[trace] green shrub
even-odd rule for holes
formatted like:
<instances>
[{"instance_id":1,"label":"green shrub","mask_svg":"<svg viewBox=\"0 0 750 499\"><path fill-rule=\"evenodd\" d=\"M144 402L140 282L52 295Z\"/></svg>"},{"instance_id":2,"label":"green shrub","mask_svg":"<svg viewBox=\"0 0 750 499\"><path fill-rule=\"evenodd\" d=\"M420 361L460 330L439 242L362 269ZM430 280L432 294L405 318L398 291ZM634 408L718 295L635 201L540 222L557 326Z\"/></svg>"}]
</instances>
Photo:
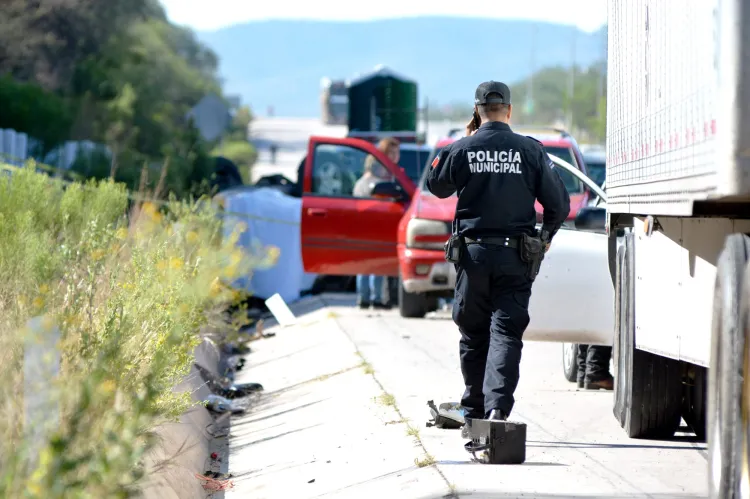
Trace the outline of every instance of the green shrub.
<instances>
[{"instance_id":1,"label":"green shrub","mask_svg":"<svg viewBox=\"0 0 750 499\"><path fill-rule=\"evenodd\" d=\"M173 393L173 388L189 371L193 350L199 341L202 328L219 317L236 293L224 284L255 267L273 265L277 250L250 255L235 245L240 233L224 237L220 220L209 202L170 202L160 208L147 202L125 217L129 194L122 185L108 181L66 185L35 172L32 165L14 172L10 180L0 180L0 377L3 381L0 397L0 497L63 498L105 498L130 497L143 473L142 456L154 444L150 431L159 423L178 416L192 403L188 393ZM23 427L23 345L32 333L23 328L30 318L41 316L60 327L60 375L49 385L60 409L60 424L48 434L37 460L29 460L29 442Z\"/></svg>"},{"instance_id":2,"label":"green shrub","mask_svg":"<svg viewBox=\"0 0 750 499\"><path fill-rule=\"evenodd\" d=\"M0 128L14 129L42 141L43 145L43 153L47 153L68 139L73 122L74 112L70 103L63 98L51 93L47 92L37 85L17 82L7 76L0 79Z\"/></svg>"}]
</instances>

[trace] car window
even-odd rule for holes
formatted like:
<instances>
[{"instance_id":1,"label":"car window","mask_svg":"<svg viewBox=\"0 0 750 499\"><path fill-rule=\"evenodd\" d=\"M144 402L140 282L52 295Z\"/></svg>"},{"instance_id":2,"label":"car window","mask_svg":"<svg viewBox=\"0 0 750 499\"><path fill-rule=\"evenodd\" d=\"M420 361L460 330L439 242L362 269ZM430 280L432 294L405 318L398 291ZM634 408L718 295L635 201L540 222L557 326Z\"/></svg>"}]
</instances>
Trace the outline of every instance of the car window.
<instances>
[{"instance_id":1,"label":"car window","mask_svg":"<svg viewBox=\"0 0 750 499\"><path fill-rule=\"evenodd\" d=\"M407 175L415 184L418 183L423 172L430 153L427 149L401 148L400 153L399 165Z\"/></svg>"},{"instance_id":2,"label":"car window","mask_svg":"<svg viewBox=\"0 0 750 499\"><path fill-rule=\"evenodd\" d=\"M372 170L385 181L394 181L393 177L382 163L365 151L351 146L343 145L320 144L315 147L312 170L312 194L340 197L370 197L364 193L368 189L362 185L358 185L358 181L363 177L365 166L369 165ZM362 181L370 186L373 182Z\"/></svg>"},{"instance_id":3,"label":"car window","mask_svg":"<svg viewBox=\"0 0 750 499\"><path fill-rule=\"evenodd\" d=\"M582 182L569 172L561 168L556 168L569 194L579 194L583 193L583 186ZM544 146L547 153L556 156L574 166L578 166L571 148Z\"/></svg>"},{"instance_id":4,"label":"car window","mask_svg":"<svg viewBox=\"0 0 750 499\"><path fill-rule=\"evenodd\" d=\"M588 176L601 187L606 179L606 165L604 161L594 160L585 160L586 164L586 168Z\"/></svg>"}]
</instances>

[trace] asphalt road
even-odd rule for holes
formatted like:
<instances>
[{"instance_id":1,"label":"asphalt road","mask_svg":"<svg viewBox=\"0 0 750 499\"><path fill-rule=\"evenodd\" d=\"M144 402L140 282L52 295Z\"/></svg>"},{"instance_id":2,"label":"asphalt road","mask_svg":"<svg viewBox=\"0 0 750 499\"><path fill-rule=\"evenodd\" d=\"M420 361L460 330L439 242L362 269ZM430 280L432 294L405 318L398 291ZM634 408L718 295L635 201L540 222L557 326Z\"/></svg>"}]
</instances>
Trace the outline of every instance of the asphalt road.
<instances>
[{"instance_id":1,"label":"asphalt road","mask_svg":"<svg viewBox=\"0 0 750 499\"><path fill-rule=\"evenodd\" d=\"M707 471L706 446L687 433L668 441L629 440L612 415L612 392L580 392L562 376L561 344L527 342L524 347L521 379L511 420L528 424L526 463L519 465L496 466L471 463L458 431L424 427L430 416L426 401L444 402L458 399L463 389L457 354L457 330L445 312L422 320L402 319L396 311L377 312L356 310L352 296L328 295L319 301L318 330L310 325L278 332L280 337L260 346L258 358L249 357L250 372L242 379L263 381L276 395L299 385L298 379L329 380L307 386L306 393L290 395L284 412L298 411L287 420L274 419L263 434L253 427L254 441L276 439L273 445L291 447L309 458L297 458L299 477L276 476L274 494L260 475L270 476L276 465L264 460L254 465L264 471L240 485L236 497L252 492L254 497L280 497L286 494L302 497L374 497L347 483L348 475L373 475L357 481L392 497L414 498L463 497L501 498L520 497L553 498L584 497L612 498L629 497L706 497ZM385 433L388 423L368 423L369 414L381 409L371 403L371 385L360 385L371 374L380 390L392 399L401 419L410 425L399 436ZM415 447L404 448L399 442L415 432L409 428L418 429L420 446L436 463L423 469L409 464L416 455ZM354 375L350 371L347 349L357 351L368 365L365 373ZM243 473L241 452L230 454L230 471ZM382 445L359 455L355 444L376 440ZM312 420L323 429L319 440L311 439ZM336 386L330 378L336 372L349 372ZM320 403L318 417L302 406ZM320 489L312 490L308 477L317 477ZM304 478L302 489L290 488L295 479ZM246 451L255 456L266 453L259 447ZM387 477L397 477L404 482L384 484ZM324 473L343 460L340 471ZM233 446L243 447L241 433ZM266 421L261 412L253 418ZM291 437L277 436L299 431Z\"/></svg>"}]
</instances>

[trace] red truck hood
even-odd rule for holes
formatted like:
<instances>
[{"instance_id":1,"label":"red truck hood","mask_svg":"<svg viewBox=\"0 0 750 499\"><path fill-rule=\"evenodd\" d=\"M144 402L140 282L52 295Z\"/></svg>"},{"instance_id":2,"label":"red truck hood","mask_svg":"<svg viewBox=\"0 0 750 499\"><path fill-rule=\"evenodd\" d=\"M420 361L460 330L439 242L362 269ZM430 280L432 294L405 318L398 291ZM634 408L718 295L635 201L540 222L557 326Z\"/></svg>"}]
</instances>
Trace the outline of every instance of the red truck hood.
<instances>
[{"instance_id":1,"label":"red truck hood","mask_svg":"<svg viewBox=\"0 0 750 499\"><path fill-rule=\"evenodd\" d=\"M452 221L455 213L457 198L452 196L448 198L442 199L430 194L419 191L416 196L417 204L414 217L425 219L444 221L448 222ZM573 220L585 201L585 194L576 194L570 196L570 212L568 216L568 220ZM542 209L541 205L537 202L535 206L538 212L541 213Z\"/></svg>"}]
</instances>

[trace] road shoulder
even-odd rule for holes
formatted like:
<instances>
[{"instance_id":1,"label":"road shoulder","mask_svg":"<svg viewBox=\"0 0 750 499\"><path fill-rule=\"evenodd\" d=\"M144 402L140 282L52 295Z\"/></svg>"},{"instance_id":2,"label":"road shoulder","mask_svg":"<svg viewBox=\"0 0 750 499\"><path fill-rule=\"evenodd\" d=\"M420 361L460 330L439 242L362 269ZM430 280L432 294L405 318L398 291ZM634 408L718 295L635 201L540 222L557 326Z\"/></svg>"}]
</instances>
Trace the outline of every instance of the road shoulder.
<instances>
[{"instance_id":1,"label":"road shoulder","mask_svg":"<svg viewBox=\"0 0 750 499\"><path fill-rule=\"evenodd\" d=\"M228 469L233 476L234 488L226 492L226 497L359 497L384 496L411 497L442 497L449 494L449 486L425 454L424 449L416 439L414 430L399 413L391 396L387 394L372 375L372 369L336 322L335 312L324 307L300 317L298 325L276 330L276 337L253 342L246 368L236 382L261 382L266 390L245 414L232 420L229 446ZM297 307L310 307L311 300L318 300L324 305L324 298L312 298Z\"/></svg>"}]
</instances>

